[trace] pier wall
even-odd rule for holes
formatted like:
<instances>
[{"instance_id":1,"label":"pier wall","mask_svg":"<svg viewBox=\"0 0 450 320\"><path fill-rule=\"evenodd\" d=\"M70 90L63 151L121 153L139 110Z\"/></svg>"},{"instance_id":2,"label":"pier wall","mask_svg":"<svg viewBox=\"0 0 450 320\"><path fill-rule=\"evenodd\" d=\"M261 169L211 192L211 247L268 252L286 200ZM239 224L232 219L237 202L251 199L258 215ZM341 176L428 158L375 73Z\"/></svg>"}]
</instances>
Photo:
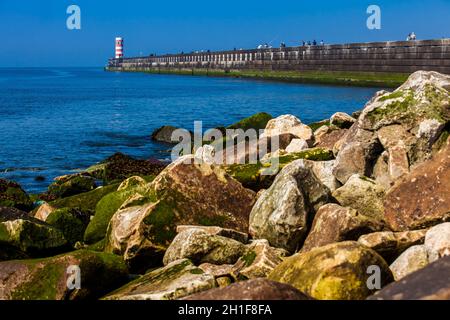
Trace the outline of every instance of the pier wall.
<instances>
[{"instance_id":1,"label":"pier wall","mask_svg":"<svg viewBox=\"0 0 450 320\"><path fill-rule=\"evenodd\" d=\"M116 59L111 59L108 64L108 69L123 71L131 70L140 71L151 70L156 68L171 69L197 69L202 68L224 70L312 71L378 72L397 73L410 73L420 70L431 70L443 73L450 74L450 39L436 40L384 42L343 44L339 45L324 45L261 49L240 50L211 52L198 52L186 54L171 54L156 56L139 57Z\"/></svg>"}]
</instances>

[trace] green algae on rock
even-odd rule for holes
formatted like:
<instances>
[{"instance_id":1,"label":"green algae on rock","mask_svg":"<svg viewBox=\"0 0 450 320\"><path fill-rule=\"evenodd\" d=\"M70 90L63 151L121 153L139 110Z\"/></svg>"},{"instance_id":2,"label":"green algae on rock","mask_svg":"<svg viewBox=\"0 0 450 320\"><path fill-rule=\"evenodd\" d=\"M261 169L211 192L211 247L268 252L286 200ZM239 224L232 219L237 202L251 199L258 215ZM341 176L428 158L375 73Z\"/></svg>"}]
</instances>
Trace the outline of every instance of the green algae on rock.
<instances>
[{"instance_id":1,"label":"green algae on rock","mask_svg":"<svg viewBox=\"0 0 450 320\"><path fill-rule=\"evenodd\" d=\"M0 300L77 300L96 299L127 282L128 269L120 257L110 254L94 252L86 250L80 250L50 258L30 260L19 260L0 262L0 287L5 288L0 291ZM80 272L81 284L80 288L69 289L68 282L72 283L70 268L75 266Z\"/></svg>"},{"instance_id":2,"label":"green algae on rock","mask_svg":"<svg viewBox=\"0 0 450 320\"><path fill-rule=\"evenodd\" d=\"M12 207L16 208L20 210L28 211L32 209L33 203L27 193L23 190L19 184L5 179L0 179L0 207Z\"/></svg>"},{"instance_id":3,"label":"green algae on rock","mask_svg":"<svg viewBox=\"0 0 450 320\"><path fill-rule=\"evenodd\" d=\"M371 274L368 271L370 266L378 266L380 271L380 283L382 287L393 280L391 272L385 261L374 251L352 241L346 241L312 249L311 251L304 253L296 254L288 258L274 269L269 276L270 280L276 281L289 284L316 299L325 300L360 300L364 299L375 292L375 288L369 290L368 281Z\"/></svg>"},{"instance_id":4,"label":"green algae on rock","mask_svg":"<svg viewBox=\"0 0 450 320\"><path fill-rule=\"evenodd\" d=\"M260 130L265 129L266 126L269 121L273 119L273 118L270 114L263 112L252 115L252 116L243 119L227 127L226 129L241 129L245 131L251 129Z\"/></svg>"},{"instance_id":5,"label":"green algae on rock","mask_svg":"<svg viewBox=\"0 0 450 320\"><path fill-rule=\"evenodd\" d=\"M62 232L65 238L71 246L74 246L76 242L83 240L83 236L86 228L89 223L90 219L90 214L81 211L75 208L65 208L61 209L58 209L49 214L46 220L48 224L53 226L58 229Z\"/></svg>"},{"instance_id":6,"label":"green algae on rock","mask_svg":"<svg viewBox=\"0 0 450 320\"><path fill-rule=\"evenodd\" d=\"M19 258L38 257L46 256L61 252L67 248L67 242L62 232L52 226L37 219L31 217L26 213L14 208L4 207L0 207L0 246L2 249L0 252L0 260L7 260Z\"/></svg>"},{"instance_id":7,"label":"green algae on rock","mask_svg":"<svg viewBox=\"0 0 450 320\"><path fill-rule=\"evenodd\" d=\"M81 174L75 174L77 175L72 175L60 177L48 187L47 197L50 199L64 198L82 193L88 192L95 189L97 186L94 178L90 176Z\"/></svg>"},{"instance_id":8,"label":"green algae on rock","mask_svg":"<svg viewBox=\"0 0 450 320\"><path fill-rule=\"evenodd\" d=\"M196 267L187 259L175 261L164 267L150 272L129 283L104 297L103 300L173 300L199 292L213 288L217 286L214 276L206 273L201 269Z\"/></svg>"}]
</instances>

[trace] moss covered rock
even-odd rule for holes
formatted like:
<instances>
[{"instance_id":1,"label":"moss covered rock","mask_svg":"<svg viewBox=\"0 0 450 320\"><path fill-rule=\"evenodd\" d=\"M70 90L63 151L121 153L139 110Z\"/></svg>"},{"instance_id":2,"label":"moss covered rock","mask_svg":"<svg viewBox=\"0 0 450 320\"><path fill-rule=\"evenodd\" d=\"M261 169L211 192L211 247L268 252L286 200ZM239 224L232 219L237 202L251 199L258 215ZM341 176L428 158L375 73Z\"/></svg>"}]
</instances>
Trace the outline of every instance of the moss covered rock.
<instances>
[{"instance_id":1,"label":"moss covered rock","mask_svg":"<svg viewBox=\"0 0 450 320\"><path fill-rule=\"evenodd\" d=\"M62 232L48 224L31 217L26 213L14 208L4 207L0 207L0 260L7 260L19 258L37 257L46 256L60 252L67 248L67 242Z\"/></svg>"},{"instance_id":2,"label":"moss covered rock","mask_svg":"<svg viewBox=\"0 0 450 320\"><path fill-rule=\"evenodd\" d=\"M47 195L48 199L52 199L63 198L71 196L90 191L96 188L97 186L94 178L90 176L81 174L76 174L57 178L57 180L48 187Z\"/></svg>"},{"instance_id":3,"label":"moss covered rock","mask_svg":"<svg viewBox=\"0 0 450 320\"><path fill-rule=\"evenodd\" d=\"M245 131L249 129L254 129L258 131L259 130L265 129L268 122L274 118L269 114L264 112L262 112L253 115L249 117L243 119L227 127L227 129L241 129Z\"/></svg>"},{"instance_id":4,"label":"moss covered rock","mask_svg":"<svg viewBox=\"0 0 450 320\"><path fill-rule=\"evenodd\" d=\"M64 208L76 208L82 211L86 212L90 211L94 213L98 202L104 197L109 194L117 190L119 184L112 184L100 187L99 187L91 191L68 197L56 200L49 203L49 205L57 209Z\"/></svg>"},{"instance_id":5,"label":"moss covered rock","mask_svg":"<svg viewBox=\"0 0 450 320\"><path fill-rule=\"evenodd\" d=\"M74 208L65 208L61 209L58 209L54 211L47 217L46 222L51 225L60 230L63 234L66 240L73 246L77 242L83 240L84 233L86 228L89 223L90 219L90 214L83 212L78 209Z\"/></svg>"},{"instance_id":6,"label":"moss covered rock","mask_svg":"<svg viewBox=\"0 0 450 320\"><path fill-rule=\"evenodd\" d=\"M34 203L30 199L26 192L23 190L19 184L14 182L3 179L0 179L0 207L12 207L16 208L20 210L28 211L32 209Z\"/></svg>"},{"instance_id":7,"label":"moss covered rock","mask_svg":"<svg viewBox=\"0 0 450 320\"><path fill-rule=\"evenodd\" d=\"M109 222L114 214L129 197L140 192L145 193L144 189L148 181L140 177L130 177L124 181L119 185L114 185L116 190L107 194L98 201L95 207L95 214L86 229L84 236L84 241L89 244L92 244L99 241L104 238L105 238L107 229Z\"/></svg>"},{"instance_id":8,"label":"moss covered rock","mask_svg":"<svg viewBox=\"0 0 450 320\"><path fill-rule=\"evenodd\" d=\"M95 299L124 284L127 280L128 271L126 266L120 257L110 254L81 250L46 259L20 260L0 262L0 300L76 300ZM80 271L81 281L81 289L69 289L68 283L74 284L73 277L77 270Z\"/></svg>"},{"instance_id":9,"label":"moss covered rock","mask_svg":"<svg viewBox=\"0 0 450 320\"><path fill-rule=\"evenodd\" d=\"M289 284L314 298L321 300L357 300L364 299L372 293L374 293L374 289L369 289L368 281L371 274L367 272L370 266L378 266L381 272L380 277L382 287L392 281L392 275L387 264L376 252L361 245L356 242L347 241L316 248L308 252L297 254L288 258L272 271L268 279Z\"/></svg>"},{"instance_id":10,"label":"moss covered rock","mask_svg":"<svg viewBox=\"0 0 450 320\"><path fill-rule=\"evenodd\" d=\"M217 286L214 276L203 272L200 268L195 267L189 260L183 259L171 263L163 268L154 270L127 284L121 288L104 297L105 300L174 300L192 294L213 288Z\"/></svg>"}]
</instances>

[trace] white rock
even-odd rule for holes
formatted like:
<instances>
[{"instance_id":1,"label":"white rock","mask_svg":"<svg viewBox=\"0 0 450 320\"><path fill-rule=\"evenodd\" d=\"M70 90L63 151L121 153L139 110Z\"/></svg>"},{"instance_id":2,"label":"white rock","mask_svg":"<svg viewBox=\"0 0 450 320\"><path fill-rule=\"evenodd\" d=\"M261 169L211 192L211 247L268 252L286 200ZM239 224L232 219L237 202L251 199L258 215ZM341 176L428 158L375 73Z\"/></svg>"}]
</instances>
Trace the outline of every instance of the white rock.
<instances>
[{"instance_id":1,"label":"white rock","mask_svg":"<svg viewBox=\"0 0 450 320\"><path fill-rule=\"evenodd\" d=\"M293 139L290 144L289 144L285 150L288 153L293 153L300 152L304 150L309 148L308 144L305 140L301 139Z\"/></svg>"},{"instance_id":2,"label":"white rock","mask_svg":"<svg viewBox=\"0 0 450 320\"><path fill-rule=\"evenodd\" d=\"M395 280L397 281L412 273L421 269L428 265L427 251L424 245L417 245L409 248L404 252L391 264L390 268L393 274Z\"/></svg>"},{"instance_id":3,"label":"white rock","mask_svg":"<svg viewBox=\"0 0 450 320\"><path fill-rule=\"evenodd\" d=\"M308 143L312 143L313 138L313 134L312 129L308 126L301 123L300 119L292 115L283 115L271 120L267 124L263 134L262 133L261 138L275 136L283 134L292 134L299 138L304 140L308 142Z\"/></svg>"},{"instance_id":4,"label":"white rock","mask_svg":"<svg viewBox=\"0 0 450 320\"><path fill-rule=\"evenodd\" d=\"M429 260L430 263L435 261L445 256L450 255L450 222L440 224L431 228L427 233L425 237L425 247L427 251Z\"/></svg>"}]
</instances>

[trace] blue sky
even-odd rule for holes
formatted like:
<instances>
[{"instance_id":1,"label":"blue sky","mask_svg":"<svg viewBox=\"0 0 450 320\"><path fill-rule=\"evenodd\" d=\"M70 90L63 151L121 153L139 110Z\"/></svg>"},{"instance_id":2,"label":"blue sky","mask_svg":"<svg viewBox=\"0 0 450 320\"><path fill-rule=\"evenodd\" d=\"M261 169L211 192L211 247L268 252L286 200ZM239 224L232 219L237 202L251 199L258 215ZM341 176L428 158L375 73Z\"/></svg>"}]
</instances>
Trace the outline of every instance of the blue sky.
<instances>
[{"instance_id":1,"label":"blue sky","mask_svg":"<svg viewBox=\"0 0 450 320\"><path fill-rule=\"evenodd\" d=\"M323 40L327 43L342 43L405 39L409 32L414 31L422 39L450 37L450 0L370 0L318 0L314 1L294 0L275 1L259 0L171 0L167 1L137 0L120 1L114 0L21 0L0 0L0 23L3 44L0 53L0 67L40 66L103 66L114 50L114 37L121 34L125 39L125 55L129 56L208 49L213 50L240 48L251 48L263 42L271 42L274 46L284 41L289 45L296 45L302 40ZM366 26L366 8L372 4L380 5L382 12L382 30L368 30ZM69 31L66 27L66 8L72 4L80 5L82 29Z\"/></svg>"}]
</instances>

